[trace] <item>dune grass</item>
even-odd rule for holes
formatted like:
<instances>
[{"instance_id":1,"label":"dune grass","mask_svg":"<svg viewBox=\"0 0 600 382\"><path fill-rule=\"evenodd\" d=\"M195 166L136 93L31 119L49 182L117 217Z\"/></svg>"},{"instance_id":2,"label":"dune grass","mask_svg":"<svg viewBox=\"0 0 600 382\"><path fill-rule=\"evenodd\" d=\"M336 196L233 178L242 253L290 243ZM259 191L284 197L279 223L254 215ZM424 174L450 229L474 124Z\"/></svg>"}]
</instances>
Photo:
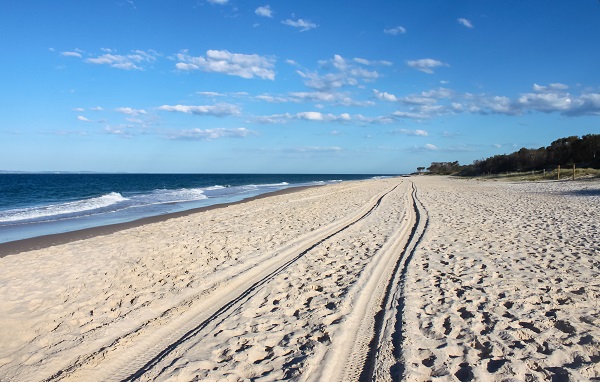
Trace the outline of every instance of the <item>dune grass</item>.
<instances>
[{"instance_id":1,"label":"dune grass","mask_svg":"<svg viewBox=\"0 0 600 382\"><path fill-rule=\"evenodd\" d=\"M543 172L543 171L517 172L478 176L477 179L501 180L512 181L531 181L554 180L558 180L557 169L556 170ZM600 169L584 168L576 168L575 173L575 179L577 180L595 178L600 178ZM566 181L573 179L573 172L572 168L562 168L560 172L560 180Z\"/></svg>"}]
</instances>

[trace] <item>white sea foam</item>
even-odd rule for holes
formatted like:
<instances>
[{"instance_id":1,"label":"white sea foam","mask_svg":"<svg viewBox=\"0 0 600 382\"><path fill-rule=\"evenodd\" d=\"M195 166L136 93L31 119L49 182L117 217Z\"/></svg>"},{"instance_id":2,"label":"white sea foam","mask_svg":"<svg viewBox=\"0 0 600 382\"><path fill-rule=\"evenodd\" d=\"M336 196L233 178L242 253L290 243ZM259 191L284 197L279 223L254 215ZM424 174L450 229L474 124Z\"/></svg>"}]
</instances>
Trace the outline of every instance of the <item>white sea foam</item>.
<instances>
[{"instance_id":1,"label":"white sea foam","mask_svg":"<svg viewBox=\"0 0 600 382\"><path fill-rule=\"evenodd\" d=\"M251 184L243 186L242 187L242 188L247 189L256 189L263 188L278 187L282 187L287 186L290 184L287 182L280 182L282 183L264 184Z\"/></svg>"},{"instance_id":2,"label":"white sea foam","mask_svg":"<svg viewBox=\"0 0 600 382\"><path fill-rule=\"evenodd\" d=\"M129 200L116 192L112 192L101 196L93 198L64 203L18 209L7 210L0 212L0 222L11 222L24 220L37 219L54 216L78 213L108 207L115 204Z\"/></svg>"},{"instance_id":3,"label":"white sea foam","mask_svg":"<svg viewBox=\"0 0 600 382\"><path fill-rule=\"evenodd\" d=\"M169 190L155 190L148 194L138 195L132 198L135 203L141 205L155 204L172 203L194 201L207 199L208 197L204 194L204 190L199 188L181 188L183 189Z\"/></svg>"}]
</instances>

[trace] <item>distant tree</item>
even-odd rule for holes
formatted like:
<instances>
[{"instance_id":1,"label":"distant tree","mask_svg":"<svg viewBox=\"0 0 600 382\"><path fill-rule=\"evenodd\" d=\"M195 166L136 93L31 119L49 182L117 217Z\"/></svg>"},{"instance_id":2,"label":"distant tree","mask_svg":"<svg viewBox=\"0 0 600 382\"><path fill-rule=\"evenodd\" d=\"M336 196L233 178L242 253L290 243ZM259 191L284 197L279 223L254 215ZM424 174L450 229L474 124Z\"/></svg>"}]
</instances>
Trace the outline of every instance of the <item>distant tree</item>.
<instances>
[{"instance_id":1,"label":"distant tree","mask_svg":"<svg viewBox=\"0 0 600 382\"><path fill-rule=\"evenodd\" d=\"M421 173L424 169L425 171L425 167L417 167L418 174L419 173Z\"/></svg>"},{"instance_id":2,"label":"distant tree","mask_svg":"<svg viewBox=\"0 0 600 382\"><path fill-rule=\"evenodd\" d=\"M522 148L510 154L502 154L474 161L471 165L462 166L457 162L433 162L427 170L434 174L457 174L469 176L475 175L521 171L539 170L560 165L582 164L586 166L600 168L600 134L589 134L582 137L572 136L556 140L546 147L535 149Z\"/></svg>"}]
</instances>

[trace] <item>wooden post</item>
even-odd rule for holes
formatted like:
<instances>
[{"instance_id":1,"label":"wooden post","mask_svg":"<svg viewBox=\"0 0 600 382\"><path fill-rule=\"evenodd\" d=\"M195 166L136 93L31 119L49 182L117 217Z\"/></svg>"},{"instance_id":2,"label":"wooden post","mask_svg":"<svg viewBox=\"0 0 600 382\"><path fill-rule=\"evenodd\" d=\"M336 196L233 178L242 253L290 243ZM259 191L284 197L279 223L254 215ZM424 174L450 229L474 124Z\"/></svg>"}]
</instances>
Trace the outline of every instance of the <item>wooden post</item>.
<instances>
[{"instance_id":1,"label":"wooden post","mask_svg":"<svg viewBox=\"0 0 600 382\"><path fill-rule=\"evenodd\" d=\"M545 179L546 175L546 170L544 167L543 172L543 176Z\"/></svg>"},{"instance_id":2,"label":"wooden post","mask_svg":"<svg viewBox=\"0 0 600 382\"><path fill-rule=\"evenodd\" d=\"M572 180L575 180L575 174L576 170L575 172L576 167L574 163L573 166L573 171Z\"/></svg>"},{"instance_id":3,"label":"wooden post","mask_svg":"<svg viewBox=\"0 0 600 382\"><path fill-rule=\"evenodd\" d=\"M560 180L560 173L561 167L562 166L558 165L557 172L557 180Z\"/></svg>"}]
</instances>

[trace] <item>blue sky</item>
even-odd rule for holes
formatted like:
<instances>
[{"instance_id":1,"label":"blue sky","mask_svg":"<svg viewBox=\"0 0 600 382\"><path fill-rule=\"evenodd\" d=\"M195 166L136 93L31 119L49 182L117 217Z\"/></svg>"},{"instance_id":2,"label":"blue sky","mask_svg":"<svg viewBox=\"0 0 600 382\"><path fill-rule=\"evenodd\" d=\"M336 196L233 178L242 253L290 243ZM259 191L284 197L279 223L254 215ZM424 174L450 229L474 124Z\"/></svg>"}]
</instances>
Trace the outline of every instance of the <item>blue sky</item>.
<instances>
[{"instance_id":1,"label":"blue sky","mask_svg":"<svg viewBox=\"0 0 600 382\"><path fill-rule=\"evenodd\" d=\"M326 1L156 0L23 1L9 0L0 2L0 46L4 52L0 64L0 170L45 171L161 172L324 173L407 173L436 161L459 161L464 164L496 154L508 153L523 147L541 147L560 137L600 132L600 3L596 0L559 1L537 0Z\"/></svg>"}]
</instances>

